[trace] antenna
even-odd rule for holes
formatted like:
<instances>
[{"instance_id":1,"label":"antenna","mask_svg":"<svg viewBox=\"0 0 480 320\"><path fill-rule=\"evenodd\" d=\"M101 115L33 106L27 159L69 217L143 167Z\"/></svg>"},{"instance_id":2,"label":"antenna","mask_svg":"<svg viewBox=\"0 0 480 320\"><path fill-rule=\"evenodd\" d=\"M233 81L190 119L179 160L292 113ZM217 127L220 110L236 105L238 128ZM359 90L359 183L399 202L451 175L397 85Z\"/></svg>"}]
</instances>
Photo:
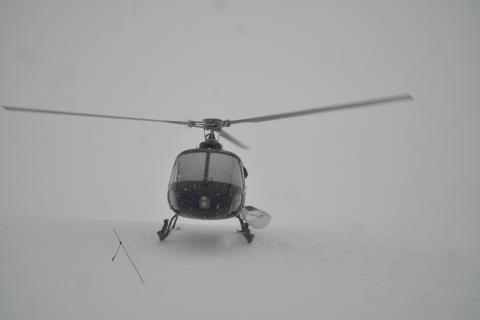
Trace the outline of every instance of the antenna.
<instances>
[{"instance_id":1,"label":"antenna","mask_svg":"<svg viewBox=\"0 0 480 320\"><path fill-rule=\"evenodd\" d=\"M113 231L115 236L119 242L119 245L116 251L114 257L113 255L112 262L113 262L117 255L119 251L120 247L122 247L126 254L131 264L135 270L140 280L142 285L144 285L144 281L141 275L132 259L129 254L126 248L123 244L123 243L120 239L115 229L116 228L112 228Z\"/></svg>"}]
</instances>

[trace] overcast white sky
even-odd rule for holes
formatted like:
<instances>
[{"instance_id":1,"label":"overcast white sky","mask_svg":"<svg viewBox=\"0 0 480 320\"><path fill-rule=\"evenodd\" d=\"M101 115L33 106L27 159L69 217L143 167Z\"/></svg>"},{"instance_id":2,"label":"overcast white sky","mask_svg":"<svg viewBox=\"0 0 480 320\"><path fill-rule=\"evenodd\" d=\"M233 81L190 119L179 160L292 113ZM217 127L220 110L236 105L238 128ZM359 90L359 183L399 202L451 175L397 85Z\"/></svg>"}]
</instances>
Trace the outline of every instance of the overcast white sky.
<instances>
[{"instance_id":1,"label":"overcast white sky","mask_svg":"<svg viewBox=\"0 0 480 320\"><path fill-rule=\"evenodd\" d=\"M245 124L230 128L229 132L253 148L246 152L224 142L225 148L239 154L249 171L247 202L273 214L272 227L276 224L341 227L357 232L380 233L440 243L458 250L478 251L480 219L480 127L480 59L480 1L12 1L0 0L0 104L176 120L216 117L234 119L408 92L414 96L414 103L403 103L260 124ZM0 110L0 214L109 219L152 220L159 226L162 219L171 215L166 200L167 183L175 156L184 149L195 147L202 139L202 131L173 125L15 113Z\"/></svg>"}]
</instances>

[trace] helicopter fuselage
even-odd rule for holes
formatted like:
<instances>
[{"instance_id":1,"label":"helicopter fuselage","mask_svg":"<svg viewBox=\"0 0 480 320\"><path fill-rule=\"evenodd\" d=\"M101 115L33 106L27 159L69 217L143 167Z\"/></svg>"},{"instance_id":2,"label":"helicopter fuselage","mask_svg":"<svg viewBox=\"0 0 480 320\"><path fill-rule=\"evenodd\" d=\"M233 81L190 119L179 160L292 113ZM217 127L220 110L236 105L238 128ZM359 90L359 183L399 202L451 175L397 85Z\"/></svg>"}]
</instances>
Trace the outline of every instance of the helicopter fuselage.
<instances>
[{"instance_id":1,"label":"helicopter fuselage","mask_svg":"<svg viewBox=\"0 0 480 320\"><path fill-rule=\"evenodd\" d=\"M243 165L239 157L231 152L214 149L194 149L184 151L177 156L173 168L167 196L170 207L178 216L197 219L214 220L231 218L237 216L245 202L245 179Z\"/></svg>"}]
</instances>

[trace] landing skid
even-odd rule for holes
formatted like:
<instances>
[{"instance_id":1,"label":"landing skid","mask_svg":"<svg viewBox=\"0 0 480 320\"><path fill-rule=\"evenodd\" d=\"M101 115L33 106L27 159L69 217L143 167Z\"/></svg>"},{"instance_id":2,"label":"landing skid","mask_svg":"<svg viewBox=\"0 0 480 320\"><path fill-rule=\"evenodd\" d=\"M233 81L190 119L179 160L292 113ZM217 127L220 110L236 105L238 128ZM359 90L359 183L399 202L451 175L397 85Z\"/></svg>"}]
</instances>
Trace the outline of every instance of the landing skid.
<instances>
[{"instance_id":1,"label":"landing skid","mask_svg":"<svg viewBox=\"0 0 480 320\"><path fill-rule=\"evenodd\" d=\"M159 237L160 241L162 241L166 238L167 238L170 233L171 230L175 229L176 223L178 219L178 215L176 214L169 220L170 219L165 219L164 222L162 229L159 231L157 233Z\"/></svg>"},{"instance_id":2,"label":"landing skid","mask_svg":"<svg viewBox=\"0 0 480 320\"><path fill-rule=\"evenodd\" d=\"M244 221L243 220L240 216L236 216L239 220L241 226L241 230L238 230L238 232L243 234L246 239L248 243L251 243L254 237L254 234L251 233L248 223Z\"/></svg>"},{"instance_id":3,"label":"landing skid","mask_svg":"<svg viewBox=\"0 0 480 320\"><path fill-rule=\"evenodd\" d=\"M178 219L178 215L176 214L170 219L165 219L161 230L157 232L158 235L161 242L167 238L171 231L175 229L176 223ZM238 230L238 232L243 234L248 243L251 243L255 235L251 233L248 223L244 221L243 220L240 216L235 216L237 217L239 221L241 226L241 230Z\"/></svg>"}]
</instances>

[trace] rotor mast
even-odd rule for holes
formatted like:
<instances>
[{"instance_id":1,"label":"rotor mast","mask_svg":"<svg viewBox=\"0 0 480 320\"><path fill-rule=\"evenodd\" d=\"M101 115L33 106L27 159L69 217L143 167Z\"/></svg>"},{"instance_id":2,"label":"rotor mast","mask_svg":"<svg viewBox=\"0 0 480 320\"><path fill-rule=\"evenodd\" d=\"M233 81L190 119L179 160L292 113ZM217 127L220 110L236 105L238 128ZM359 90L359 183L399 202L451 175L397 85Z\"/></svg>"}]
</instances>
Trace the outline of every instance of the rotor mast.
<instances>
[{"instance_id":1,"label":"rotor mast","mask_svg":"<svg viewBox=\"0 0 480 320\"><path fill-rule=\"evenodd\" d=\"M215 132L221 132L222 128L226 126L226 127L230 126L230 120L224 120L211 118L203 119L202 123L196 123L196 126L202 127L205 132L204 138L205 136L205 141L199 144L199 149L211 149L222 150L223 146L222 145L215 136Z\"/></svg>"}]
</instances>

